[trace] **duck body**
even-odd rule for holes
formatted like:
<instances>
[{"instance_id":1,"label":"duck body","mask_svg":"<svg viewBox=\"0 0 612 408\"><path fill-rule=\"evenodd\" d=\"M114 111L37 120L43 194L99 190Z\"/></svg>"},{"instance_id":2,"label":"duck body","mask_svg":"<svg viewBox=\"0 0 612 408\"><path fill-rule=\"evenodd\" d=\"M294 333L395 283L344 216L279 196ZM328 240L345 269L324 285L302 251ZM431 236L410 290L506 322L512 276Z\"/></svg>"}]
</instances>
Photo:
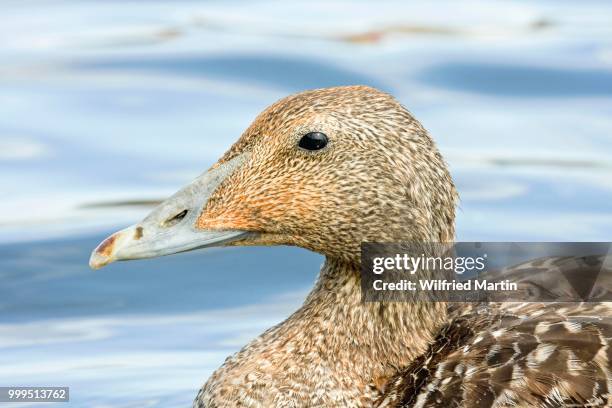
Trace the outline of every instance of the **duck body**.
<instances>
[{"instance_id":1,"label":"duck body","mask_svg":"<svg viewBox=\"0 0 612 408\"><path fill-rule=\"evenodd\" d=\"M194 407L496 407L515 406L556 407L567 403L604 405L610 403L610 348L612 309L609 303L556 304L552 303L450 304L439 302L362 302L360 282L361 242L419 242L450 243L454 240L457 193L445 163L434 142L418 121L390 95L362 85L306 91L280 100L261 113L237 141L206 173L165 201L140 223L111 235L94 250L89 264L96 269L116 260L148 258L209 246L258 245L293 245L323 254L326 259L318 280L302 307L280 324L262 334L224 362L200 390L194 402Z\"/></svg>"},{"instance_id":2,"label":"duck body","mask_svg":"<svg viewBox=\"0 0 612 408\"><path fill-rule=\"evenodd\" d=\"M224 363L199 392L193 407L229 407L237 401L250 401L244 406L265 407L520 407L607 406L612 405L609 342L612 337L612 308L609 303L528 303L438 304L416 311L413 304L362 304L359 298L352 298L357 281L330 279L328 275L330 266L327 262L321 273L322 277L303 307L284 322L266 332ZM407 319L417 313L423 313L417 321ZM341 276L349 276L344 269Z\"/></svg>"},{"instance_id":3,"label":"duck body","mask_svg":"<svg viewBox=\"0 0 612 408\"><path fill-rule=\"evenodd\" d=\"M612 309L609 303L488 303L482 305L456 308L427 351L391 378L374 406L381 407L566 407L574 406L605 407L612 405L610 366L611 353L608 346L612 333Z\"/></svg>"}]
</instances>

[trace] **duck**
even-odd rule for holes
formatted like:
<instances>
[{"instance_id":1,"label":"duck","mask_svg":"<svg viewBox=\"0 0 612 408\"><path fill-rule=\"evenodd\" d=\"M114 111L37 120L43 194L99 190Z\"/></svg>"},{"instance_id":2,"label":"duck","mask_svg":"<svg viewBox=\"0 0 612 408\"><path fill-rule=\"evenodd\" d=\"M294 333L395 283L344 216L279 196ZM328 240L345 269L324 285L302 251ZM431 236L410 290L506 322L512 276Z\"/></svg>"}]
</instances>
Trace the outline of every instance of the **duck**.
<instances>
[{"instance_id":1,"label":"duck","mask_svg":"<svg viewBox=\"0 0 612 408\"><path fill-rule=\"evenodd\" d=\"M116 261L157 257L207 247L287 245L301 247L326 257L313 288L297 311L247 344L215 370L196 395L193 407L505 407L612 406L610 369L612 326L612 306L605 302L544 303L524 302L451 304L444 302L362 302L360 274L362 242L455 242L455 213L459 197L447 165L429 132L396 98L385 92L366 86L356 85L304 91L284 98L265 109L212 167L162 203L140 222L110 235L93 250L89 266L96 269Z\"/></svg>"}]
</instances>

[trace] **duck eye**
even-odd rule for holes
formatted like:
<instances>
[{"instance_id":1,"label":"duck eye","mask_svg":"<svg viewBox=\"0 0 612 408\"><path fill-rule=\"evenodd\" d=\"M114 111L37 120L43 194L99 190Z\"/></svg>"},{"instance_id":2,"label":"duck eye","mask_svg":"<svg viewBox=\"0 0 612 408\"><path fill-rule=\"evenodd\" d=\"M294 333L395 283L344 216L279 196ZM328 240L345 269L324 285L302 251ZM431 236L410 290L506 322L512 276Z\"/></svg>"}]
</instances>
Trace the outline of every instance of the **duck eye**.
<instances>
[{"instance_id":1,"label":"duck eye","mask_svg":"<svg viewBox=\"0 0 612 408\"><path fill-rule=\"evenodd\" d=\"M319 132L311 132L304 135L300 140L298 146L303 149L312 151L319 150L323 148L328 144L328 140L327 136L323 133Z\"/></svg>"},{"instance_id":2,"label":"duck eye","mask_svg":"<svg viewBox=\"0 0 612 408\"><path fill-rule=\"evenodd\" d=\"M164 221L162 225L164 227L169 227L176 224L182 220L187 215L188 211L186 209L182 211Z\"/></svg>"}]
</instances>

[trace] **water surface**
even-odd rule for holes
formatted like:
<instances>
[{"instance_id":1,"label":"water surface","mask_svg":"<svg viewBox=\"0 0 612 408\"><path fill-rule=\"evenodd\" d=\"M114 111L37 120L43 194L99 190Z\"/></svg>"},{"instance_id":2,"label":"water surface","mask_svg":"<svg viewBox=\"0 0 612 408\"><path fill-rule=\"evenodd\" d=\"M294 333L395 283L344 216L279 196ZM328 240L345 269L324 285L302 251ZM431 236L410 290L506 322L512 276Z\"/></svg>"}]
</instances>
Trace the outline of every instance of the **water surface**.
<instances>
[{"instance_id":1,"label":"water surface","mask_svg":"<svg viewBox=\"0 0 612 408\"><path fill-rule=\"evenodd\" d=\"M468 241L608 241L612 239L612 111L612 4L607 2L473 1L459 3L441 0L425 4L400 1L362 2L231 2L5 1L0 26L0 351L0 385L70 385L73 407L176 407L189 405L201 383L226 357L263 330L287 317L303 300L322 262L322 257L297 248L238 248L202 251L148 261L116 264L95 273L87 268L88 253L105 235L146 215L152 203L167 196L212 165L265 106L290 93L308 88L359 83L375 86L395 94L431 132L448 161L462 198L458 214L458 239Z\"/></svg>"}]
</instances>

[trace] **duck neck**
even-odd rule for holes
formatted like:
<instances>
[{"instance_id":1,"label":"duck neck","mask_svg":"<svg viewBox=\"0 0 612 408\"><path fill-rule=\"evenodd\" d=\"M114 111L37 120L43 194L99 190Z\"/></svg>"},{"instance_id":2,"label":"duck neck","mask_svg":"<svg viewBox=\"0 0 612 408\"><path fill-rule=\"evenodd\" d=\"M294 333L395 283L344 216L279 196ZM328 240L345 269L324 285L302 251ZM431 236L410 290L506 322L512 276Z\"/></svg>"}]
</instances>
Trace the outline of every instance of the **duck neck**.
<instances>
[{"instance_id":1,"label":"duck neck","mask_svg":"<svg viewBox=\"0 0 612 408\"><path fill-rule=\"evenodd\" d=\"M235 406L245 398L258 402L263 406L356 406L370 406L390 376L423 353L446 317L446 305L439 303L362 303L359 266L353 263L327 258L317 282L302 307L282 323L264 333L231 358L212 375L196 399L196 406Z\"/></svg>"},{"instance_id":2,"label":"duck neck","mask_svg":"<svg viewBox=\"0 0 612 408\"><path fill-rule=\"evenodd\" d=\"M400 367L407 365L415 358L423 353L447 317L446 305L441 303L391 302L364 303L361 298L360 264L327 258L314 289L308 296L302 308L283 325L299 324L304 328L303 332L312 347L319 352L323 360L334 363L343 362L350 365L352 370L362 378L373 382L383 381Z\"/></svg>"}]
</instances>

